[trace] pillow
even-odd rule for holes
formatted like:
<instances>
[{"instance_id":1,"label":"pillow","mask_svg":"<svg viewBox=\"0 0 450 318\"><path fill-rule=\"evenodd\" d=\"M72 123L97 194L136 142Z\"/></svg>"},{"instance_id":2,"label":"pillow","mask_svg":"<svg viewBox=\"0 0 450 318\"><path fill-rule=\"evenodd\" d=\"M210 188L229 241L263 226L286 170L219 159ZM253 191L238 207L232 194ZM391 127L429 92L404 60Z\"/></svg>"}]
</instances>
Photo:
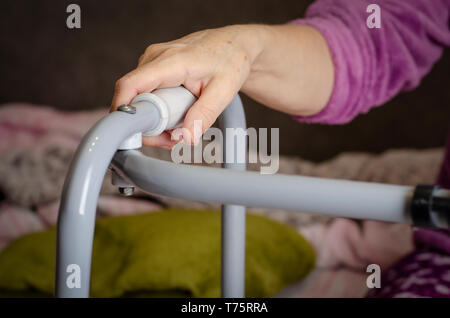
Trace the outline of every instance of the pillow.
<instances>
[{"instance_id":1,"label":"pillow","mask_svg":"<svg viewBox=\"0 0 450 318\"><path fill-rule=\"evenodd\" d=\"M96 221L92 264L91 297L220 297L220 279L221 233L220 215L219 211L173 210L165 210L160 212L104 218ZM314 267L315 257L313 249L307 241L293 229L264 217L247 214L246 221L246 297L269 297L279 292L282 288L303 278ZM54 291L56 232L55 228L47 231L27 235L10 244L0 255L0 289L3 295L38 296L52 296Z\"/></svg>"}]
</instances>

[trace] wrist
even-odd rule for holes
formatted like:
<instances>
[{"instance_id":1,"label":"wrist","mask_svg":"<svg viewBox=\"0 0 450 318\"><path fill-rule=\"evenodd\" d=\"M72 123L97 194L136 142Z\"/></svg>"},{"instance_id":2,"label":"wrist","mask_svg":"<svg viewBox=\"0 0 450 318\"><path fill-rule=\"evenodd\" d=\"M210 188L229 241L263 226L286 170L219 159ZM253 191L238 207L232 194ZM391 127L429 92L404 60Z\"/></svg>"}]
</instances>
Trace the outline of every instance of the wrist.
<instances>
[{"instance_id":1,"label":"wrist","mask_svg":"<svg viewBox=\"0 0 450 318\"><path fill-rule=\"evenodd\" d=\"M253 65L263 51L265 46L268 30L267 31L268 25L250 24L247 25L234 25L226 27L230 29L234 34L234 39L240 48L244 51L247 56L249 60L250 65Z\"/></svg>"}]
</instances>

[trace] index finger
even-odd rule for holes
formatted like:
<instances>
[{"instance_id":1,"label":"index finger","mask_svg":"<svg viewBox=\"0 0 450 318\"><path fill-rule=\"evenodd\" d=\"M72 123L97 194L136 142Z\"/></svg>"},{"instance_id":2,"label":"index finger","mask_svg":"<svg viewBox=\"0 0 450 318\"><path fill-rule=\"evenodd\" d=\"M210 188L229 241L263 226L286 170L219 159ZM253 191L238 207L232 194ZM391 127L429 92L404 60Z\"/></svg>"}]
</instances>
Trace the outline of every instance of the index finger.
<instances>
[{"instance_id":1,"label":"index finger","mask_svg":"<svg viewBox=\"0 0 450 318\"><path fill-rule=\"evenodd\" d=\"M178 62L172 62L163 61L155 63L151 62L138 67L118 80L116 83L114 94L110 109L110 112L116 110L119 105L130 103L135 96L141 93L150 92L157 88L173 87L181 85L184 81L185 73L185 68Z\"/></svg>"}]
</instances>

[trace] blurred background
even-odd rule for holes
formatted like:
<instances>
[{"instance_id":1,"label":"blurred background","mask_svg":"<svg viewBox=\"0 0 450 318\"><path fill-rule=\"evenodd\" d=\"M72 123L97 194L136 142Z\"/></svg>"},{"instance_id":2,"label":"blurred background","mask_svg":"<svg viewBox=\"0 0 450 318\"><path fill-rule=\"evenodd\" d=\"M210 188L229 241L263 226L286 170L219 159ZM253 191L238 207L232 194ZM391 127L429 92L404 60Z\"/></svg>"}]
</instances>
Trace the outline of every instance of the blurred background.
<instances>
[{"instance_id":1,"label":"blurred background","mask_svg":"<svg viewBox=\"0 0 450 318\"><path fill-rule=\"evenodd\" d=\"M68 165L83 134L108 111L116 80L134 68L139 57L148 45L172 40L199 30L241 23L281 24L302 16L311 1L293 0L230 0L216 1L194 0L110 0L106 1L78 0L1 0L0 5L0 296L53 295L55 232L51 229L57 222L60 196ZM289 116L266 108L243 95L249 127L280 128L280 154L298 157L280 156L280 173L406 185L433 184L440 168L450 115L450 51L446 48L442 58L414 91L402 93L386 104L358 117L351 124L334 126L298 123ZM284 231L277 234L282 244L276 244L257 228L261 238L254 263L258 273L249 284L257 290L251 297L263 297L280 292L282 287L292 285L281 293L284 297L362 297L367 293L365 264L380 264L385 269L412 250L412 231L409 225L357 221L276 209L256 209L249 207L248 211L289 226L306 239L316 251L316 265L310 275L303 265L313 259L303 243L297 245L299 262L294 262L291 254L286 254L286 266L281 266L279 246L287 246ZM147 194L137 189L133 197L121 197L108 176L104 179L96 214L111 226L125 222L112 242L108 225L97 227L96 234L105 245L99 245L97 261L104 255L108 270L94 264L93 275L96 288L93 294L104 297L124 296L109 287L127 278L125 272L137 278L133 292L154 291L155 286L150 283L141 284L143 276L149 279L162 268L167 271L171 288L190 286L186 291L193 295L207 283L219 290L218 253L208 257L198 242L219 242L219 230L206 233L208 240L189 234L211 226L190 221L183 223L186 233L177 233L179 242L164 234L165 225L152 223L152 213L173 209L215 209L219 206ZM131 260L123 255L135 255L134 251L146 251L150 242L133 237L150 237L151 229L163 229L154 238L168 251L182 251L185 242L194 261L175 261L171 254L163 252L156 258L169 264L154 271L145 257L141 272L136 269L141 260ZM68 29L66 8L71 2L81 6L81 29ZM148 155L168 159L170 152L157 148L144 148ZM188 275L176 275L183 267L205 279L198 284ZM282 283L268 292L263 286L273 286L271 278ZM205 264L213 267L214 275L205 275ZM168 224L180 219L161 212L169 217ZM180 277L180 285L173 285L173 277ZM96 279L109 276L112 281ZM114 224L116 216L124 217ZM260 269L268 263L267 272Z\"/></svg>"},{"instance_id":2,"label":"blurred background","mask_svg":"<svg viewBox=\"0 0 450 318\"><path fill-rule=\"evenodd\" d=\"M142 0L76 1L81 7L81 29L67 29L66 24L66 7L75 1L24 0L2 0L0 14L0 103L15 102L26 102L51 106L57 109L70 111L108 108L111 99L115 81L136 66L137 60L146 47L153 43L169 41L198 30L239 23L283 23L302 16L306 8L313 1L287 0L229 0L225 1L179 0L150 1ZM359 117L350 124L340 126L314 125L297 123L288 116L269 109L244 96L244 101L249 127L280 127L280 154L297 155L309 160L322 161L344 151L366 151L376 153L392 148L429 148L443 145L448 127L450 91L448 87L450 64L450 54L447 48L443 57L423 80L419 88L411 92L401 94L385 105Z\"/></svg>"}]
</instances>

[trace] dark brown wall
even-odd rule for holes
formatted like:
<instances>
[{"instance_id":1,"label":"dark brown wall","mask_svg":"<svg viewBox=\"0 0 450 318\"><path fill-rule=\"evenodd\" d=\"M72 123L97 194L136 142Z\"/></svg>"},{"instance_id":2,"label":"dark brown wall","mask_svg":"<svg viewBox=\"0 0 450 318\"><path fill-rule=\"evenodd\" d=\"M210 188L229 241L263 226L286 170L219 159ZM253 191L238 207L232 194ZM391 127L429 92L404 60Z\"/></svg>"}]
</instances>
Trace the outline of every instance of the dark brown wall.
<instances>
[{"instance_id":1,"label":"dark brown wall","mask_svg":"<svg viewBox=\"0 0 450 318\"><path fill-rule=\"evenodd\" d=\"M288 1L272 0L226 0L218 1L184 0L142 1L136 0L82 1L2 0L0 4L0 102L23 101L51 105L60 109L71 110L105 107L109 104L115 80L133 68L139 56L149 44L171 40L197 30L237 23L282 23L302 15L309 1L293 0ZM402 94L384 106L354 120L351 124L343 126L331 126L298 124L288 116L268 109L244 97L249 125L255 127L280 127L282 153L299 155L316 160L326 159L342 151L353 150L364 150L376 152L395 147L414 147L419 148L443 145L450 118L450 94L449 85L450 55L447 49L443 58L415 91ZM82 27L79 31L66 29L66 8L69 3L79 3L82 13Z\"/></svg>"}]
</instances>

